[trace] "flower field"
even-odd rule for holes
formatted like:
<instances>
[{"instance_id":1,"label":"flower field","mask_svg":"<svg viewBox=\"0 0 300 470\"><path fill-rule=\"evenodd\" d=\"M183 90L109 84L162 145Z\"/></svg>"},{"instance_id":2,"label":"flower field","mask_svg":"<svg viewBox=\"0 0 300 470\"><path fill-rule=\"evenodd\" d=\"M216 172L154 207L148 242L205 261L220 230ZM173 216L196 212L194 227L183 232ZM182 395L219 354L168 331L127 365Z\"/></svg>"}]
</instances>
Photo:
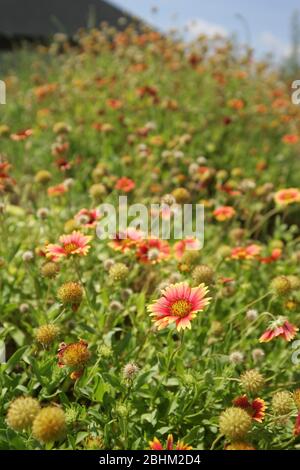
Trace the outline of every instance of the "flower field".
<instances>
[{"instance_id":1,"label":"flower field","mask_svg":"<svg viewBox=\"0 0 300 470\"><path fill-rule=\"evenodd\" d=\"M252 52L218 37L211 39L201 37L189 45L147 30L138 35L131 27L120 33L105 26L100 30L81 31L74 46L58 35L51 45L15 51L6 57L3 79L7 88L7 105L0 105L0 340L3 348L0 379L0 449L109 449L128 450L145 449L268 450L300 448L300 345L298 331L300 324L300 245L299 226L300 204L300 137L299 107L291 103L291 89L267 63L255 61ZM162 204L171 215L185 204L204 205L204 246L196 238L166 239L146 235L143 230L130 227L113 238L101 239L96 229L103 216L99 205L110 204L117 208L120 196L127 196L129 204Z\"/></svg>"}]
</instances>

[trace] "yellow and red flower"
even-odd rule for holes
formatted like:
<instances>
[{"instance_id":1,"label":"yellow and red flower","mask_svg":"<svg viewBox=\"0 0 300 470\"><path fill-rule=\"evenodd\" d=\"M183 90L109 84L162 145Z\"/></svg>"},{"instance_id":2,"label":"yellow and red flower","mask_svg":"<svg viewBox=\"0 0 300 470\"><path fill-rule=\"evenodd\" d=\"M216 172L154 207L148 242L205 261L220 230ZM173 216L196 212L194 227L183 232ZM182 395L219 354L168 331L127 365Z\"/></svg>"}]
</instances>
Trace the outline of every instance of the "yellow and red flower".
<instances>
[{"instance_id":1,"label":"yellow and red flower","mask_svg":"<svg viewBox=\"0 0 300 470\"><path fill-rule=\"evenodd\" d=\"M244 409L252 418L254 420L258 422L262 422L265 416L265 413L266 405L264 400L260 398L256 398L252 401L248 399L247 395L243 395L238 397L233 400L233 405L240 408Z\"/></svg>"},{"instance_id":2,"label":"yellow and red flower","mask_svg":"<svg viewBox=\"0 0 300 470\"><path fill-rule=\"evenodd\" d=\"M289 342L294 338L296 334L299 329L294 325L289 322L286 317L280 316L277 319L271 322L268 329L262 335L259 340L261 342L268 342L277 337L281 337Z\"/></svg>"},{"instance_id":3,"label":"yellow and red flower","mask_svg":"<svg viewBox=\"0 0 300 470\"><path fill-rule=\"evenodd\" d=\"M219 207L213 211L213 215L216 219L218 221L223 222L231 219L235 216L236 212L234 208L230 206L221 206Z\"/></svg>"},{"instance_id":4,"label":"yellow and red flower","mask_svg":"<svg viewBox=\"0 0 300 470\"><path fill-rule=\"evenodd\" d=\"M48 257L55 261L63 257L67 257L73 255L86 256L90 248L90 245L88 245L92 237L83 235L82 233L75 231L71 234L67 235L62 235L59 239L59 244L48 244L46 247L46 253Z\"/></svg>"},{"instance_id":5,"label":"yellow and red flower","mask_svg":"<svg viewBox=\"0 0 300 470\"><path fill-rule=\"evenodd\" d=\"M300 202L300 191L296 188L286 188L288 189L283 189L276 192L274 196L275 203L281 206L285 206L293 203L297 203Z\"/></svg>"},{"instance_id":6,"label":"yellow and red flower","mask_svg":"<svg viewBox=\"0 0 300 470\"><path fill-rule=\"evenodd\" d=\"M185 282L174 284L172 284L162 291L162 297L154 302L154 303L148 306L148 310L153 318L154 323L159 330L164 328L175 321L178 332L179 330L187 328L191 329L191 321L196 317L196 313L203 310L207 306L208 306L211 299L207 297L208 287L202 284L197 287L192 288Z\"/></svg>"},{"instance_id":7,"label":"yellow and red flower","mask_svg":"<svg viewBox=\"0 0 300 470\"><path fill-rule=\"evenodd\" d=\"M154 436L154 440L149 442L149 446L151 450L190 450L193 448L182 441L178 441L175 446L175 449L174 446L174 442L173 435L169 434L164 448L163 444L155 437Z\"/></svg>"}]
</instances>

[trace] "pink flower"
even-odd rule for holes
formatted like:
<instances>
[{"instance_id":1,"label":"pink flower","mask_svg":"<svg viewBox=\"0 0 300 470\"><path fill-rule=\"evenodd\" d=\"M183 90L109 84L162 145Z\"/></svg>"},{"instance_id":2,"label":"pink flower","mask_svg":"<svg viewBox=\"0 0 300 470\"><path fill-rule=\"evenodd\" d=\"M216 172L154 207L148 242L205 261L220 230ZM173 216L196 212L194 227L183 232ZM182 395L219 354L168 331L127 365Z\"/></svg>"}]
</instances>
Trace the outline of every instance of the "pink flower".
<instances>
[{"instance_id":1,"label":"pink flower","mask_svg":"<svg viewBox=\"0 0 300 470\"><path fill-rule=\"evenodd\" d=\"M152 304L148 306L148 310L153 318L155 324L159 330L164 328L175 321L178 332L179 330L187 328L191 329L191 320L196 317L196 313L203 310L210 303L210 298L205 297L209 289L203 283L197 287L192 288L185 282L175 284L171 285L162 292L162 297Z\"/></svg>"},{"instance_id":2,"label":"pink flower","mask_svg":"<svg viewBox=\"0 0 300 470\"><path fill-rule=\"evenodd\" d=\"M47 257L49 257L54 261L56 261L62 257L66 257L72 255L76 255L85 256L88 252L90 247L88 244L92 237L88 236L85 236L79 232L74 231L72 234L66 235L62 235L59 239L59 244L47 244L46 251Z\"/></svg>"},{"instance_id":3,"label":"pink flower","mask_svg":"<svg viewBox=\"0 0 300 470\"><path fill-rule=\"evenodd\" d=\"M273 338L280 337L284 338L288 342L292 340L295 336L298 330L296 326L292 324L284 317L280 316L278 319L271 322L268 329L262 335L259 340L261 342L270 342Z\"/></svg>"}]
</instances>

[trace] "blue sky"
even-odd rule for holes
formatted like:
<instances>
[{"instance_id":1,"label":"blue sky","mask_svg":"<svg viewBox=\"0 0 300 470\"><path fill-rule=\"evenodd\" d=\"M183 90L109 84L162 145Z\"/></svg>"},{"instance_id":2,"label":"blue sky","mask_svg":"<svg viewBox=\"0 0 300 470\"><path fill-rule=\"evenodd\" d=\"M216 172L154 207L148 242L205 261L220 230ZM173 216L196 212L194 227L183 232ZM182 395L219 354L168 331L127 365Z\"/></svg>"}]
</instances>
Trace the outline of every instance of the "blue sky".
<instances>
[{"instance_id":1,"label":"blue sky","mask_svg":"<svg viewBox=\"0 0 300 470\"><path fill-rule=\"evenodd\" d=\"M290 42L290 23L292 14L296 9L300 10L299 0L149 0L113 0L114 3L147 20L161 29L166 30L173 26L182 27L187 24L192 24L192 32L204 32L211 34L217 31L227 34L236 33L240 41L244 42L250 34L251 44L260 55L271 51L277 57L288 55ZM242 15L247 21L247 25L237 18L237 14ZM153 6L158 7L158 12L154 14L151 11Z\"/></svg>"}]
</instances>

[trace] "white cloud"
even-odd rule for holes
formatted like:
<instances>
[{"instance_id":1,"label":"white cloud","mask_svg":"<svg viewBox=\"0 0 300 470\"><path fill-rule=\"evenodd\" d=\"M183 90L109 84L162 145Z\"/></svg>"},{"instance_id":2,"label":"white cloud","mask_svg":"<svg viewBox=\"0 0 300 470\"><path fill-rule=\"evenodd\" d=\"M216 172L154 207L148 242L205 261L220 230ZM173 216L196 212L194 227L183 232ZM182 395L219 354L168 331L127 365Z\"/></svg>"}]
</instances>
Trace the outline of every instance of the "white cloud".
<instances>
[{"instance_id":1,"label":"white cloud","mask_svg":"<svg viewBox=\"0 0 300 470\"><path fill-rule=\"evenodd\" d=\"M272 53L277 57L286 57L290 55L291 49L289 45L285 43L272 33L268 31L266 31L261 34L260 39L261 44Z\"/></svg>"},{"instance_id":2,"label":"white cloud","mask_svg":"<svg viewBox=\"0 0 300 470\"><path fill-rule=\"evenodd\" d=\"M211 37L216 35L227 36L228 34L225 28L218 24L210 22L200 18L195 18L197 19L190 20L185 24L185 28L187 29L190 36L194 38L202 34Z\"/></svg>"}]
</instances>

